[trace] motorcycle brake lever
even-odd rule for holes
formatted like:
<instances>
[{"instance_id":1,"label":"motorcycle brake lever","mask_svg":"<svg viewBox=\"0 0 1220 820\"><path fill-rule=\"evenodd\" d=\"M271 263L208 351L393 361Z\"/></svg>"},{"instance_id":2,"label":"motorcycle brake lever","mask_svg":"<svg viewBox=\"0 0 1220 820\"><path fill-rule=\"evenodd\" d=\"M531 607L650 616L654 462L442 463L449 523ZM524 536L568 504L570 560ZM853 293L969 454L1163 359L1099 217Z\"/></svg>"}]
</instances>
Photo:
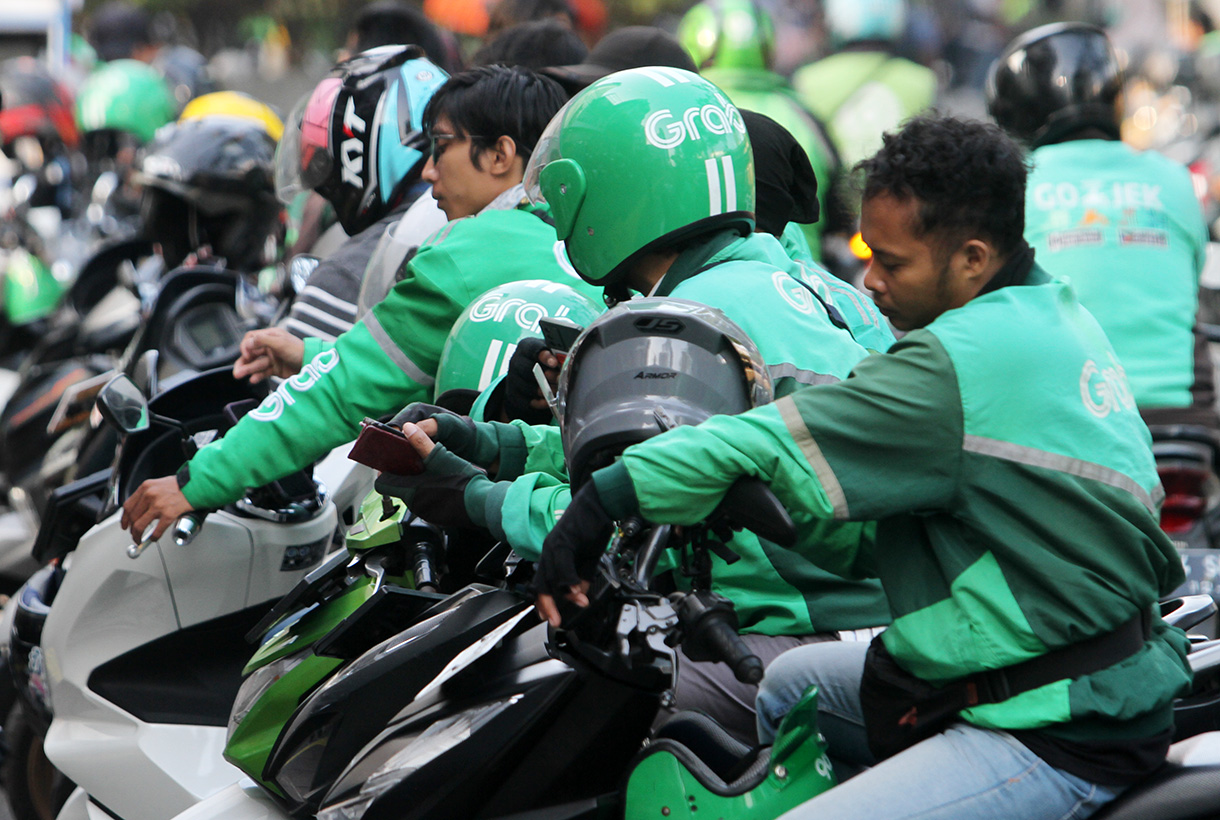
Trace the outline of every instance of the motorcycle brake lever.
<instances>
[{"instance_id":1,"label":"motorcycle brake lever","mask_svg":"<svg viewBox=\"0 0 1220 820\"><path fill-rule=\"evenodd\" d=\"M145 539L138 544L132 544L127 547L126 552L127 556L131 559L135 559L139 557L146 548L156 541L150 537Z\"/></svg>"}]
</instances>

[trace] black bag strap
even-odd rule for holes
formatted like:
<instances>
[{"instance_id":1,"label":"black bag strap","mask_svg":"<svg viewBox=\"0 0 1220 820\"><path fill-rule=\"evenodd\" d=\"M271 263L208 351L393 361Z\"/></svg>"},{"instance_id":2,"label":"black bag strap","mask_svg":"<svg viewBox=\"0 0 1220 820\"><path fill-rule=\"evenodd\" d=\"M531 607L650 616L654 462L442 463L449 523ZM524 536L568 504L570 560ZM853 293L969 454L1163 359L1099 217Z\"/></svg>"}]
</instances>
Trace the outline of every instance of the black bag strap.
<instances>
[{"instance_id":1,"label":"black bag strap","mask_svg":"<svg viewBox=\"0 0 1220 820\"><path fill-rule=\"evenodd\" d=\"M1151 627L1151 610L1140 613L1113 630L1051 651L1043 655L1010 666L975 674L964 680L970 705L1002 702L1013 696L1044 686L1058 680L1076 678L1102 670L1131 656L1143 648Z\"/></svg>"}]
</instances>

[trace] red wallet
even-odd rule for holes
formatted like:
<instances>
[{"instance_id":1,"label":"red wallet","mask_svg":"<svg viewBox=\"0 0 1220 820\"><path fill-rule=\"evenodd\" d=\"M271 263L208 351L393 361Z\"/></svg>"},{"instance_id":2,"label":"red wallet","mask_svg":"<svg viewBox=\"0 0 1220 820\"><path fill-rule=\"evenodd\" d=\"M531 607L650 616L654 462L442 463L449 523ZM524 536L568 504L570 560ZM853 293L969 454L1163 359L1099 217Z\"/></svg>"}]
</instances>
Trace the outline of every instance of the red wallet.
<instances>
[{"instance_id":1,"label":"red wallet","mask_svg":"<svg viewBox=\"0 0 1220 820\"><path fill-rule=\"evenodd\" d=\"M400 430L370 418L366 418L361 423L361 431L348 456L351 459L385 473L396 475L416 475L423 472L424 468L421 457Z\"/></svg>"}]
</instances>

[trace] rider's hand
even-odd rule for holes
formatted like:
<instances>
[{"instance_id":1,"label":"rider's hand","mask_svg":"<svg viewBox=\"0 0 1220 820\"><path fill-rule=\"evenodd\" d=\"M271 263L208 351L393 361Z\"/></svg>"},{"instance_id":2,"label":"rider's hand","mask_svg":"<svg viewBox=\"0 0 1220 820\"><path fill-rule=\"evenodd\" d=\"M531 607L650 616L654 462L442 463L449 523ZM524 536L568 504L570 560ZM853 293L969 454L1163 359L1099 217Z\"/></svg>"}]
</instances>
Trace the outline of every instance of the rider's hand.
<instances>
[{"instance_id":1,"label":"rider's hand","mask_svg":"<svg viewBox=\"0 0 1220 820\"><path fill-rule=\"evenodd\" d=\"M157 525L148 536L152 540L158 540L177 518L194 509L179 488L177 476L145 480L125 502L120 522L121 527L131 532L134 543L140 543L147 527L156 519Z\"/></svg>"},{"instance_id":2,"label":"rider's hand","mask_svg":"<svg viewBox=\"0 0 1220 820\"><path fill-rule=\"evenodd\" d=\"M424 473L412 476L400 476L383 473L374 484L377 492L404 500L410 510L433 524L449 527L464 527L483 526L482 504L492 484L485 474L469 462L450 452L443 445L435 444L415 425L408 422L403 429L410 442L424 458ZM468 491L471 495L476 512L473 517L468 510L466 502Z\"/></svg>"},{"instance_id":3,"label":"rider's hand","mask_svg":"<svg viewBox=\"0 0 1220 820\"><path fill-rule=\"evenodd\" d=\"M615 524L604 508L595 484L589 480L572 498L566 510L545 539L534 582L539 593L536 600L536 607L541 618L556 627L561 626L561 617L554 599L556 595L562 595L581 608L588 605L587 591L598 561L614 531Z\"/></svg>"},{"instance_id":4,"label":"rider's hand","mask_svg":"<svg viewBox=\"0 0 1220 820\"><path fill-rule=\"evenodd\" d=\"M519 456L524 457L524 439L519 430L508 425L484 422L476 422L469 418L430 404L414 403L401 410L391 421L391 425L403 427L405 433L407 424L412 424L435 441L444 445L451 453L495 474L500 465L502 445L520 451Z\"/></svg>"},{"instance_id":5,"label":"rider's hand","mask_svg":"<svg viewBox=\"0 0 1220 820\"><path fill-rule=\"evenodd\" d=\"M507 419L520 419L531 424L545 424L551 421L551 413L538 385L533 370L535 364L541 364L547 381L553 393L558 390L559 361L540 338L525 338L520 341L510 360L504 383L503 411Z\"/></svg>"},{"instance_id":6,"label":"rider's hand","mask_svg":"<svg viewBox=\"0 0 1220 820\"><path fill-rule=\"evenodd\" d=\"M245 333L240 346L240 357L233 367L234 378L249 378L252 385L272 376L287 378L299 372L303 364L305 342L282 328L266 328Z\"/></svg>"}]
</instances>

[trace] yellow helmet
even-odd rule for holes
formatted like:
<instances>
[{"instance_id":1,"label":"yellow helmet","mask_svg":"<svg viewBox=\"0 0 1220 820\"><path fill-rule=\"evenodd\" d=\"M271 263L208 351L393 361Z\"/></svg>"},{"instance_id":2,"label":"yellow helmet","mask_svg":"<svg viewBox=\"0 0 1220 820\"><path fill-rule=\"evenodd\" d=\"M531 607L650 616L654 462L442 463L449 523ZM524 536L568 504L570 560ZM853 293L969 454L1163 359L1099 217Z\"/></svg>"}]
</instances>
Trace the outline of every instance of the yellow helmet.
<instances>
[{"instance_id":1,"label":"yellow helmet","mask_svg":"<svg viewBox=\"0 0 1220 820\"><path fill-rule=\"evenodd\" d=\"M248 120L259 123L270 137L278 143L283 133L284 127L278 115L267 105L243 93L231 91L221 91L202 95L191 100L186 106L179 117L179 122L217 117L224 117Z\"/></svg>"}]
</instances>

